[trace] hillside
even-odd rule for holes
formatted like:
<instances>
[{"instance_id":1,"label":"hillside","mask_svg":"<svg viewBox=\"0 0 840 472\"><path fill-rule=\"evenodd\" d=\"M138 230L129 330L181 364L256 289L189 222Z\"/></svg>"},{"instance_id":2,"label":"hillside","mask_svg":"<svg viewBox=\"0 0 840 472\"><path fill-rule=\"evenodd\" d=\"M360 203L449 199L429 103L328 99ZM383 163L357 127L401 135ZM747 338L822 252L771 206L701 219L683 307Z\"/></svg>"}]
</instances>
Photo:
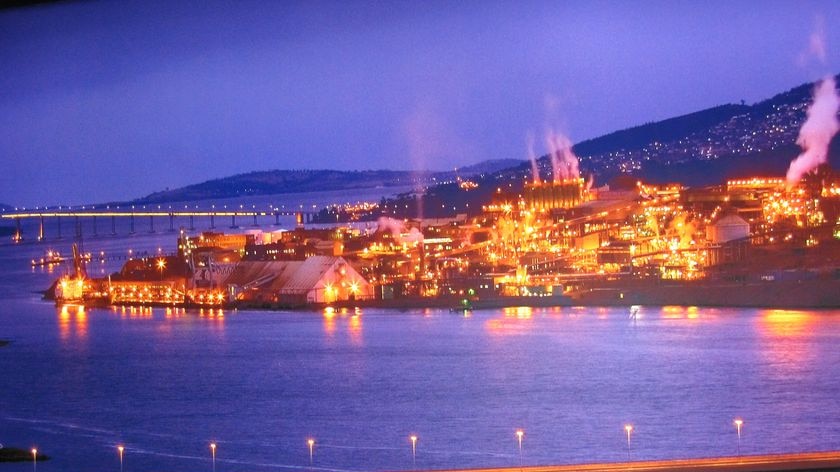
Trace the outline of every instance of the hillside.
<instances>
[{"instance_id":1,"label":"hillside","mask_svg":"<svg viewBox=\"0 0 840 472\"><path fill-rule=\"evenodd\" d=\"M773 175L784 175L788 164L800 152L795 143L809 103L814 84L809 82L752 105L725 105L694 113L613 133L577 144L574 149L581 159L581 167L605 180L623 173L649 180L658 180L666 174L672 174L670 180L680 180L680 168L686 172L703 172L703 175L689 175L696 181L695 185L718 183L732 176L769 172ZM838 163L840 147L833 145L830 158L833 162Z\"/></svg>"},{"instance_id":2,"label":"hillside","mask_svg":"<svg viewBox=\"0 0 840 472\"><path fill-rule=\"evenodd\" d=\"M622 130L576 144L573 149L579 158L583 175L594 175L596 185L610 182L623 175L653 183L679 182L691 186L705 186L723 183L727 179L754 175L783 177L790 163L801 151L795 143L811 98L814 83L807 83L751 105L723 105L685 115ZM531 179L530 164L525 163L478 179L479 188L468 192L461 191L455 184L439 185L429 188L422 202L417 202L413 196L402 196L385 202L389 214L402 217L439 217L458 212L477 213L498 189L504 188L514 194L520 190L524 181ZM829 151L829 163L836 168L840 167L840 137L835 136ZM540 173L544 179L551 175L549 156L539 158Z\"/></svg>"},{"instance_id":3,"label":"hillside","mask_svg":"<svg viewBox=\"0 0 840 472\"><path fill-rule=\"evenodd\" d=\"M457 174L461 176L468 176L493 173L517 167L525 163L525 161L514 159L491 159L473 165L457 168Z\"/></svg>"},{"instance_id":4,"label":"hillside","mask_svg":"<svg viewBox=\"0 0 840 472\"><path fill-rule=\"evenodd\" d=\"M685 115L621 130L576 144L573 149L580 159L580 166L584 174L593 174L598 182L606 182L620 175L627 175L653 182L678 181L695 186L719 183L728 178L757 174L783 176L788 164L800 151L795 142L809 102L813 84L808 82L755 104L725 104ZM253 172L154 193L135 201L139 203L149 203L283 193L382 187L417 186L441 188L431 193L457 197L449 191L456 177L470 177L490 185L502 182L520 186L522 179L530 177L530 165L526 162L509 159L496 159L461 168L454 172L417 172L382 170L360 171L310 170L280 170ZM840 159L840 146L835 138L830 153L830 160L836 166ZM538 163L544 178L551 174L548 156L543 156ZM468 199L473 201L482 191L472 193Z\"/></svg>"},{"instance_id":5,"label":"hillside","mask_svg":"<svg viewBox=\"0 0 840 472\"><path fill-rule=\"evenodd\" d=\"M176 189L160 191L135 200L131 203L143 204L201 200L205 199L306 192L329 190L347 190L382 187L426 186L451 181L458 177L466 177L492 173L518 165L523 161L511 159L496 159L482 162L461 168L456 171L438 172L427 171L421 172L385 170L348 171L326 170L276 170L251 172L208 181Z\"/></svg>"},{"instance_id":6,"label":"hillside","mask_svg":"<svg viewBox=\"0 0 840 472\"><path fill-rule=\"evenodd\" d=\"M801 151L795 143L809 103L814 83L807 83L751 105L727 104L664 120L622 130L575 144L573 150L579 158L582 173L596 176L596 182L606 182L620 175L628 175L651 182L678 181L693 185L708 185L722 182L728 178L758 174L783 176L790 162ZM530 165L524 164L515 169L498 174L501 180L515 177L530 178ZM840 166L840 138L834 137L828 158L835 167ZM539 159L540 174L545 178L552 174L548 155Z\"/></svg>"},{"instance_id":7,"label":"hillside","mask_svg":"<svg viewBox=\"0 0 840 472\"><path fill-rule=\"evenodd\" d=\"M185 201L272 194L302 192L329 189L334 190L411 185L429 183L432 177L431 173L421 173L413 174L407 171L345 171L323 170L272 170L246 173L208 181L176 189L160 191L134 201L138 203L161 203L175 201Z\"/></svg>"}]
</instances>

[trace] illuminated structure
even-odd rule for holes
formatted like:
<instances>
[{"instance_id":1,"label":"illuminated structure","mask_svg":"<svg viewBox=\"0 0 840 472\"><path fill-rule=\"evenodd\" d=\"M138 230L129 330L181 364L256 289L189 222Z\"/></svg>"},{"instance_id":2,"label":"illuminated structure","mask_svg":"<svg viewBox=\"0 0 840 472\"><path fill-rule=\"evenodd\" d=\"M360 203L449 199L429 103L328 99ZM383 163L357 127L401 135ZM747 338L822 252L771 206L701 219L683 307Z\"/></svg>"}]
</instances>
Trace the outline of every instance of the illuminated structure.
<instances>
[{"instance_id":1,"label":"illuminated structure","mask_svg":"<svg viewBox=\"0 0 840 472\"><path fill-rule=\"evenodd\" d=\"M523 198L524 197L526 207L539 211L549 211L559 209L567 209L575 207L589 200L589 193L586 188L586 184L583 178L575 178L571 179L566 179L550 182L532 182L525 185Z\"/></svg>"},{"instance_id":2,"label":"illuminated structure","mask_svg":"<svg viewBox=\"0 0 840 472\"><path fill-rule=\"evenodd\" d=\"M311 303L332 303L338 301L369 299L373 297L373 286L341 257L314 256L302 261L241 261L224 283L234 300L291 305L303 305Z\"/></svg>"},{"instance_id":3,"label":"illuminated structure","mask_svg":"<svg viewBox=\"0 0 840 472\"><path fill-rule=\"evenodd\" d=\"M376 227L301 228L263 233L255 229L236 234L206 232L196 237L181 233L178 256L128 260L120 274L107 279L63 278L56 289L57 299L87 303L98 298L113 304L225 306L295 306L354 302L389 303L394 299L435 298L474 302L533 296L533 303L568 303L568 299L637 303L638 292L661 290L661 279L671 284L717 282L782 279L791 276L782 270L793 265L816 268L816 262L802 263L803 256L820 263L825 276L840 267L840 182L834 178L811 179L789 189L779 178L756 177L729 181L724 185L702 188L684 188L678 184L658 186L635 182L620 182L591 191L583 178L528 183L520 187L498 187L479 215L420 221L382 218Z\"/></svg>"}]
</instances>

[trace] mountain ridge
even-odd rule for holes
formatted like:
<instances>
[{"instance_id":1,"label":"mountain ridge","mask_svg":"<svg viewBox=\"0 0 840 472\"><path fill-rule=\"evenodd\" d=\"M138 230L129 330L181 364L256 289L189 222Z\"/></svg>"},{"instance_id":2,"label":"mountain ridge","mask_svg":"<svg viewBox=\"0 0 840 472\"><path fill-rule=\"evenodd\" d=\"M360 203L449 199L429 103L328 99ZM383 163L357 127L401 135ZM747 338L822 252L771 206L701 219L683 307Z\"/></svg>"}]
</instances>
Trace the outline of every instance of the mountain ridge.
<instances>
[{"instance_id":1,"label":"mountain ridge","mask_svg":"<svg viewBox=\"0 0 840 472\"><path fill-rule=\"evenodd\" d=\"M254 171L206 181L174 189L155 192L129 202L137 204L163 203L175 201L203 200L207 199L303 192L323 190L327 187L331 190L347 190L380 187L426 186L453 180L459 177L470 177L477 174L492 173L504 168L517 166L524 161L512 159L491 159L450 171L365 170L344 171L328 169L278 169L263 171Z\"/></svg>"},{"instance_id":2,"label":"mountain ridge","mask_svg":"<svg viewBox=\"0 0 840 472\"><path fill-rule=\"evenodd\" d=\"M775 175L784 174L784 166L799 153L796 141L815 83L802 84L752 104L723 104L686 114L619 130L574 144L573 150L579 156L582 173L594 175L598 182L607 182L620 175L629 175L656 183L664 179L672 180L687 179L695 185L707 185L723 182L728 176L771 171ZM512 159L495 159L445 172L377 170L360 171L310 170L289 170L255 171L150 194L131 203L162 203L172 201L314 191L326 189L349 190L362 188L412 186L426 187L452 183L458 177L498 180L530 178L531 169L529 162ZM537 160L543 179L551 176L550 159L546 154ZM840 148L834 140L829 155L831 163L840 162Z\"/></svg>"}]
</instances>

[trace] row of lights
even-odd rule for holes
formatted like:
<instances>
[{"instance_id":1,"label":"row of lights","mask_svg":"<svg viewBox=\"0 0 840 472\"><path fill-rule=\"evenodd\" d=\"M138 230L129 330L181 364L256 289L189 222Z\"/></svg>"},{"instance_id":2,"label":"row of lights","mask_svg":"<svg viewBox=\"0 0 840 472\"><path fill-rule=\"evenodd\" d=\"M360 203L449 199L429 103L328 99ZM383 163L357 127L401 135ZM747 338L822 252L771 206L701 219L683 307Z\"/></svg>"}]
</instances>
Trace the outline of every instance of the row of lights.
<instances>
[{"instance_id":1,"label":"row of lights","mask_svg":"<svg viewBox=\"0 0 840 472\"><path fill-rule=\"evenodd\" d=\"M522 466L523 458L523 440L525 433L523 429L516 429L515 434L518 445L520 467ZM624 429L627 439L627 446L628 460L631 460L631 436L634 429L633 424L625 424ZM416 467L416 456L418 436L413 434L408 437L411 443L412 461L413 467ZM738 456L740 456L741 431L744 421L740 418L736 418L733 422L736 428L738 443ZM310 466L314 461L314 447L316 443L315 438L309 438L305 441L308 447ZM212 441L209 446L211 452L212 468L212 472L216 472L216 456L217 444ZM120 465L120 472L123 472L125 445L118 445L117 448ZM31 449L33 461L33 471L36 472L37 464L37 455L38 451L35 447Z\"/></svg>"}]
</instances>

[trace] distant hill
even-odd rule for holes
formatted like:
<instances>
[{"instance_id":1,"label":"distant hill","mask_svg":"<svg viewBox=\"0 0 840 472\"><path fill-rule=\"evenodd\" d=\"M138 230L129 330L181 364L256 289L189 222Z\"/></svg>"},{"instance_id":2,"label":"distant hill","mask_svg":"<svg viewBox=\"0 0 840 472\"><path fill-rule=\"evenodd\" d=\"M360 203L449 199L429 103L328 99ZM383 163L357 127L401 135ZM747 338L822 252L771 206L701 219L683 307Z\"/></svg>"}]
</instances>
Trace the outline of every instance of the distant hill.
<instances>
[{"instance_id":1,"label":"distant hill","mask_svg":"<svg viewBox=\"0 0 840 472\"><path fill-rule=\"evenodd\" d=\"M429 171L419 171L370 170L360 171L315 170L282 170L256 171L208 181L176 189L160 191L135 200L131 203L146 204L234 197L332 190L346 190L382 187L426 186L453 181L456 177L466 177L497 172L517 165L523 162L513 159L500 159L486 161L452 171L439 172Z\"/></svg>"},{"instance_id":2,"label":"distant hill","mask_svg":"<svg viewBox=\"0 0 840 472\"><path fill-rule=\"evenodd\" d=\"M271 170L269 171L256 171L208 181L180 188L156 192L136 200L135 203L159 203L259 195L304 192L328 189L337 190L410 185L431 180L431 173L414 173L407 171L390 171L386 170L372 171L299 170Z\"/></svg>"},{"instance_id":3,"label":"distant hill","mask_svg":"<svg viewBox=\"0 0 840 472\"><path fill-rule=\"evenodd\" d=\"M695 186L720 183L729 178L750 175L783 176L789 163L800 151L795 142L809 103L814 83L806 83L754 104L726 104L688 114L617 131L578 143L574 147L583 173L595 175L597 184L625 175L653 182L678 181ZM454 172L363 171L303 170L279 170L248 173L151 194L135 202L148 203L308 191L416 185L451 188L456 177L471 177L492 187L504 181L509 187L519 185L531 172L528 162L511 159L496 159L458 169ZM840 162L840 140L834 139L830 152L830 160L836 168ZM551 174L549 156L542 156L538 163L544 179ZM483 193L483 189L470 194L469 200L474 200Z\"/></svg>"},{"instance_id":4,"label":"distant hill","mask_svg":"<svg viewBox=\"0 0 840 472\"><path fill-rule=\"evenodd\" d=\"M458 175L464 176L493 173L504 170L518 167L526 162L526 161L515 159L491 159L472 165L458 168L457 171Z\"/></svg>"}]
</instances>

